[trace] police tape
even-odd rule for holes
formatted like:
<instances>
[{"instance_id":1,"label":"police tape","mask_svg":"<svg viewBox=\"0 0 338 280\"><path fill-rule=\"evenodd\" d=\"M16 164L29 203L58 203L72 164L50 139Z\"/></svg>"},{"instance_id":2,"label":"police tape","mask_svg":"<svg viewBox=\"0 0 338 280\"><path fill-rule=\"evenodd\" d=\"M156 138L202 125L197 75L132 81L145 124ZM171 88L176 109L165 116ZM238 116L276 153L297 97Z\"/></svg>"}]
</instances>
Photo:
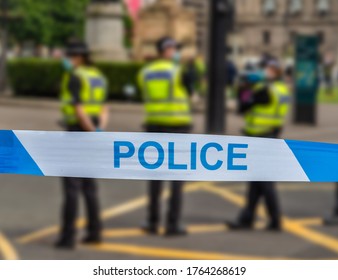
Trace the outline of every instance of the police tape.
<instances>
[{"instance_id":1,"label":"police tape","mask_svg":"<svg viewBox=\"0 0 338 280\"><path fill-rule=\"evenodd\" d=\"M158 180L205 181L278 181L301 182L338 182L338 144L333 144L286 140L244 137L183 134L121 133L44 132L34 131L6 131L0 131L0 174L22 174L26 175L117 179Z\"/></svg>"}]
</instances>

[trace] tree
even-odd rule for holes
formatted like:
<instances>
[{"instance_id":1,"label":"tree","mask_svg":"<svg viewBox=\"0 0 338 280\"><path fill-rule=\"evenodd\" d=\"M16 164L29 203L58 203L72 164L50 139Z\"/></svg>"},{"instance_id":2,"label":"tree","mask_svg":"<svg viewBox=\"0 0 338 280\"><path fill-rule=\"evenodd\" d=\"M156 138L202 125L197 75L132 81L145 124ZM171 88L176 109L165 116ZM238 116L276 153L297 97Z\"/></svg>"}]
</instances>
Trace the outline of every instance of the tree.
<instances>
[{"instance_id":1,"label":"tree","mask_svg":"<svg viewBox=\"0 0 338 280\"><path fill-rule=\"evenodd\" d=\"M20 43L28 41L32 41L37 44L44 44L50 46L63 46L69 37L77 37L82 38L84 32L85 10L89 0L8 0L10 12L21 19L13 22L10 26L10 36L11 40Z\"/></svg>"},{"instance_id":2,"label":"tree","mask_svg":"<svg viewBox=\"0 0 338 280\"><path fill-rule=\"evenodd\" d=\"M85 13L89 0L59 0L57 1L53 0L49 0L51 9L51 15L53 19L52 27L51 42L55 45L63 45L67 39L71 37L75 37L82 38L84 33L85 19ZM57 2L57 5L54 3Z\"/></svg>"}]
</instances>

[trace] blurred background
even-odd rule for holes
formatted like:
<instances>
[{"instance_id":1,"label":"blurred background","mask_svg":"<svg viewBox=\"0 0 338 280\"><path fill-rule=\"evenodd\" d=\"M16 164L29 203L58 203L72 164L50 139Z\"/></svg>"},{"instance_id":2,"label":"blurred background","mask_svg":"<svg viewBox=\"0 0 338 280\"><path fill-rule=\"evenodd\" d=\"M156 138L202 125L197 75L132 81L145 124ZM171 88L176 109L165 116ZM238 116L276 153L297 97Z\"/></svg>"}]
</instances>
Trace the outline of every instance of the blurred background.
<instances>
[{"instance_id":1,"label":"blurred background","mask_svg":"<svg viewBox=\"0 0 338 280\"><path fill-rule=\"evenodd\" d=\"M238 100L237 89L243 74L255 70L263 59L268 56L279 60L283 67L285 80L291 88L293 104L289 119L282 138L338 143L338 0L236 0L232 1L182 0L57 0L1 0L0 13L1 30L0 83L0 129L60 130L59 121L61 117L58 100L63 72L62 61L67 41L72 38L79 38L87 42L96 65L108 79L109 85L110 122L108 131L143 131L143 104L136 77L143 65L157 58L156 43L162 36L172 36L182 45L182 67L191 76L193 90L192 101L195 133L214 132L240 136L244 123L243 117L237 114ZM338 226L334 221L338 214L336 185L332 184L279 184L284 231L277 233L262 230L262 224L266 219L265 211L260 211L255 231L232 232L225 227L224 220L235 218L245 201L246 183L190 183L186 185L183 221L188 226L189 236L170 238L148 236L138 229L146 215L147 197L146 182L109 180L100 180L100 196L104 229L104 244L96 247L80 247L75 251L57 251L52 248L57 237L62 196L59 179L2 175L0 187L0 258L5 259L242 259L336 259L338 255ZM79 218L78 227L83 228L84 220ZM333 219L333 223L325 223L326 216ZM213 111L215 103L222 105ZM215 25L218 32L210 32ZM217 69L225 69L221 74Z\"/></svg>"}]
</instances>

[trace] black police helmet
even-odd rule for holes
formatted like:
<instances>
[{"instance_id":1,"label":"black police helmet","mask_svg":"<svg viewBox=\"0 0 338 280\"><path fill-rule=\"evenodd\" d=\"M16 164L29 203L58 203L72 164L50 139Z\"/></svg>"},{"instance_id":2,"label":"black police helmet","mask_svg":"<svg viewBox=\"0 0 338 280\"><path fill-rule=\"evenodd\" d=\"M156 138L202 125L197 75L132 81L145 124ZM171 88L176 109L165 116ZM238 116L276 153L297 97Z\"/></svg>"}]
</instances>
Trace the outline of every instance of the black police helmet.
<instances>
[{"instance_id":1,"label":"black police helmet","mask_svg":"<svg viewBox=\"0 0 338 280\"><path fill-rule=\"evenodd\" d=\"M162 38L157 41L156 45L158 53L162 53L168 48L175 48L180 49L182 47L176 40L171 37L167 36Z\"/></svg>"},{"instance_id":2,"label":"black police helmet","mask_svg":"<svg viewBox=\"0 0 338 280\"><path fill-rule=\"evenodd\" d=\"M69 56L79 56L77 55L88 56L90 53L90 51L86 43L82 42L83 41L72 40L71 42L70 40L66 46L66 55Z\"/></svg>"}]
</instances>

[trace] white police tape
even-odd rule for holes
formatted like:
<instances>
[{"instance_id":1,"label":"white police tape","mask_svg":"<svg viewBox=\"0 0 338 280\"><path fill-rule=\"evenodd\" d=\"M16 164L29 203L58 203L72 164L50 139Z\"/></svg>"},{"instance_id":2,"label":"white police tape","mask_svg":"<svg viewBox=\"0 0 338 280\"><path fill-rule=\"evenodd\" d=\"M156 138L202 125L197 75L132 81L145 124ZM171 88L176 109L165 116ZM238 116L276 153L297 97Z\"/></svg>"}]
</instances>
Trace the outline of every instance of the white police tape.
<instances>
[{"instance_id":1,"label":"white police tape","mask_svg":"<svg viewBox=\"0 0 338 280\"><path fill-rule=\"evenodd\" d=\"M0 173L33 175L40 176L54 176L117 179L162 180L207 181L284 181L338 182L338 144L332 144L286 140L242 137L182 134L122 133L47 132L29 131L0 131Z\"/></svg>"}]
</instances>

